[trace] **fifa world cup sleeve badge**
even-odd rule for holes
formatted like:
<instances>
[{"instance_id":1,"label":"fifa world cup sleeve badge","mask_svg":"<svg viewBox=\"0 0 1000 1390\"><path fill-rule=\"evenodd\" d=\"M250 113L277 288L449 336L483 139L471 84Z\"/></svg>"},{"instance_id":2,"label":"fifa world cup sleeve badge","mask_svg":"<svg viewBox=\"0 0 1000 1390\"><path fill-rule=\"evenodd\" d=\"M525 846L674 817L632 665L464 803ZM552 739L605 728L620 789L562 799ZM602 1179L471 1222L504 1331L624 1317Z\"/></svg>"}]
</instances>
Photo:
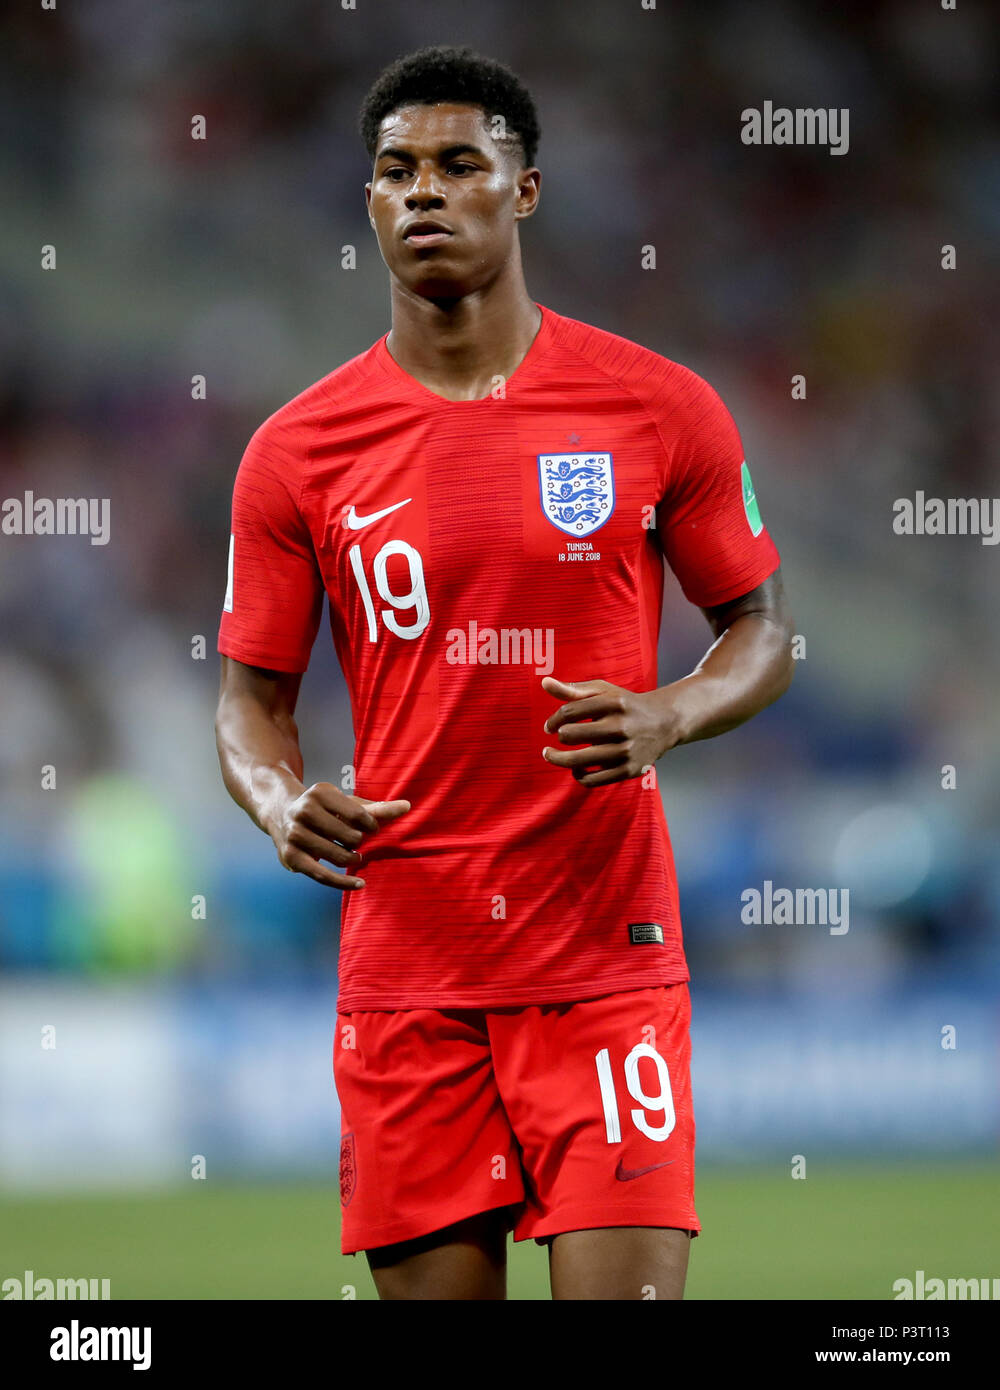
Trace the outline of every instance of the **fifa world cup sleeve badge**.
<instances>
[{"instance_id":1,"label":"fifa world cup sleeve badge","mask_svg":"<svg viewBox=\"0 0 1000 1390\"><path fill-rule=\"evenodd\" d=\"M745 459L741 466L741 479L744 510L751 533L755 537L759 536L763 529L763 525L750 472Z\"/></svg>"}]
</instances>

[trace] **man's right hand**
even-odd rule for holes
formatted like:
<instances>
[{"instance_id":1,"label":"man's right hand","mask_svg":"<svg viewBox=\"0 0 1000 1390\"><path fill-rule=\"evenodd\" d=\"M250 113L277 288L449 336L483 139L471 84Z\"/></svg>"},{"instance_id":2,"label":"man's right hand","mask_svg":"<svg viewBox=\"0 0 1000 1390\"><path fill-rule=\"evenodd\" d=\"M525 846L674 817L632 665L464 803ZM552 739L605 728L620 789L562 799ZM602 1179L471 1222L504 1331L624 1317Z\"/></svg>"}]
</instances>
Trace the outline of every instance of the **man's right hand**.
<instances>
[{"instance_id":1,"label":"man's right hand","mask_svg":"<svg viewBox=\"0 0 1000 1390\"><path fill-rule=\"evenodd\" d=\"M267 826L282 865L290 871L304 874L322 884L344 890L364 888L365 880L349 874L336 873L319 861L325 860L346 869L360 860L359 848L366 837L376 832L381 824L391 822L412 809L407 800L375 801L347 794L330 783L317 782L287 802Z\"/></svg>"}]
</instances>

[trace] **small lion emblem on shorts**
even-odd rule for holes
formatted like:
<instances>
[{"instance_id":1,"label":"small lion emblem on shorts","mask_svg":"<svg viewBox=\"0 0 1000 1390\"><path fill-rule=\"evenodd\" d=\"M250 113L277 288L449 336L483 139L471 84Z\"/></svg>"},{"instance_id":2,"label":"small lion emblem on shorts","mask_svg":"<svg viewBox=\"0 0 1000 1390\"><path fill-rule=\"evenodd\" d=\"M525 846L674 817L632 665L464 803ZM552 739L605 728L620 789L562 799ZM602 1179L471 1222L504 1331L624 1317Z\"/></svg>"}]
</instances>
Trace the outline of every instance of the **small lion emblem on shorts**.
<instances>
[{"instance_id":1,"label":"small lion emblem on shorts","mask_svg":"<svg viewBox=\"0 0 1000 1390\"><path fill-rule=\"evenodd\" d=\"M339 1175L341 1203L345 1207L349 1205L355 1191L357 1176L355 1142L353 1132L342 1137L340 1153Z\"/></svg>"}]
</instances>

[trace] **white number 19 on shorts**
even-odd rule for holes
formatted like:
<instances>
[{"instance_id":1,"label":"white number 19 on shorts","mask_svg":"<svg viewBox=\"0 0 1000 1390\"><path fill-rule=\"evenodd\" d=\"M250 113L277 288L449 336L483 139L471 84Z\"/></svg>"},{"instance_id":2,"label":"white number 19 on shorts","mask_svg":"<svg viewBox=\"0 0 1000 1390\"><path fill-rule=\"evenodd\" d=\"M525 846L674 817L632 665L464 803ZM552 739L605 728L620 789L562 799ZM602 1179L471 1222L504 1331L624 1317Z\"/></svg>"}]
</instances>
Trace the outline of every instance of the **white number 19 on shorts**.
<instances>
[{"instance_id":1,"label":"white number 19 on shorts","mask_svg":"<svg viewBox=\"0 0 1000 1390\"><path fill-rule=\"evenodd\" d=\"M625 1083L629 1096L641 1106L630 1111L632 1121L640 1132L654 1141L664 1141L675 1127L676 1119L668 1069L664 1058L650 1045L641 1042L633 1048L626 1058L624 1066ZM604 1048L595 1057L606 1125L608 1144L621 1143L621 1125L619 1108L608 1048ZM651 1097L643 1091L639 1079L639 1060L643 1057L651 1058L655 1065L659 1083L659 1093ZM646 1116L645 1111L663 1115L662 1125L651 1125Z\"/></svg>"}]
</instances>

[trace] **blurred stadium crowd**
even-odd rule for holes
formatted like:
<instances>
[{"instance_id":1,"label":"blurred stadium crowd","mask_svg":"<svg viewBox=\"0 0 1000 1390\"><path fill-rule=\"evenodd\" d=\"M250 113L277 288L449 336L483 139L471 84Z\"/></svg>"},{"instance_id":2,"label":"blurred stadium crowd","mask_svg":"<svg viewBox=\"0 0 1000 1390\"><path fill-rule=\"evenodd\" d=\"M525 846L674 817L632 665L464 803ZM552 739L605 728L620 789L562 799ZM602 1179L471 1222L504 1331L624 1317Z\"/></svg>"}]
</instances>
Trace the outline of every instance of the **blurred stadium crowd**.
<instances>
[{"instance_id":1,"label":"blurred stadium crowd","mask_svg":"<svg viewBox=\"0 0 1000 1390\"><path fill-rule=\"evenodd\" d=\"M541 116L542 208L521 231L529 291L550 308L630 337L697 370L718 388L741 428L766 523L780 546L804 653L791 694L745 730L670 754L659 773L677 858L694 981L860 994L922 979L980 980L1000 974L997 551L974 537L896 536L891 525L897 497L991 497L1000 414L996 249L1000 218L995 32L986 7L964 0L956 14L906 3L641 5L604 2L414 6L395 0L350 9L309 1L139 6L95 0L82 7L7 7L0 21L0 276L0 497L109 497L111 544L92 547L85 537L0 537L0 968L221 977L314 975L335 969L338 897L280 869L269 845L224 794L214 753L215 639L225 582L231 484L246 441L265 416L388 330L387 278L363 210L366 162L354 118L365 89L386 61L426 42L466 42L511 64L533 90ZM324 625L302 693L299 718L308 776L338 781L353 749L348 699ZM851 889L851 933L835 939L820 927L746 927L739 894L762 883ZM740 112L763 103L850 109L850 152L742 145ZM689 671L711 637L669 576L660 656L663 682ZM43 246L56 247L57 270L39 268ZM943 245L956 246L957 269L941 269ZM205 374L207 399L191 399L194 375ZM197 114L207 119L207 140L189 137ZM795 374L806 377L806 399L791 399Z\"/></svg>"}]
</instances>

